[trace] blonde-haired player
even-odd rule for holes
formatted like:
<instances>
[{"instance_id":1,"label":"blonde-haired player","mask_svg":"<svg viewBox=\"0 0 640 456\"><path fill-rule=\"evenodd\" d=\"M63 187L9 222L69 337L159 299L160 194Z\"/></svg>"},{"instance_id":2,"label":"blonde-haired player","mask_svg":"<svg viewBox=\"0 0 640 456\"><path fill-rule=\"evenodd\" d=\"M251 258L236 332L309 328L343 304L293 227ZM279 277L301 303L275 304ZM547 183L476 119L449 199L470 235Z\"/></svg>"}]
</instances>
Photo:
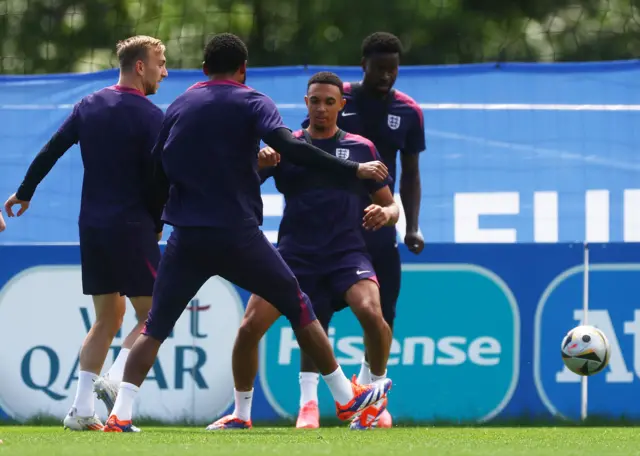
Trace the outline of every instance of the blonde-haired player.
<instances>
[{"instance_id":1,"label":"blonde-haired player","mask_svg":"<svg viewBox=\"0 0 640 456\"><path fill-rule=\"evenodd\" d=\"M95 322L84 340L79 357L78 385L73 405L64 420L64 427L73 430L101 430L103 426L95 411L94 388L110 412L122 375L129 349L141 331L150 308L155 275L160 258L158 242L162 234L160 218L161 205L155 201L149 185L152 174L151 151L163 120L163 112L146 97L157 92L160 83L167 75L164 45L159 39L147 36L134 36L118 43L117 48L120 70L118 84L97 91L81 99L59 129L32 162L20 187L5 203L6 215L13 217L13 205L20 205L19 217L28 209L35 190L57 161L73 145L79 143L84 167L79 227L83 293L92 296L95 312ZM125 296L131 300L139 322L124 340L121 351L108 373L103 378L99 376L113 340L121 326L126 307Z\"/></svg>"}]
</instances>

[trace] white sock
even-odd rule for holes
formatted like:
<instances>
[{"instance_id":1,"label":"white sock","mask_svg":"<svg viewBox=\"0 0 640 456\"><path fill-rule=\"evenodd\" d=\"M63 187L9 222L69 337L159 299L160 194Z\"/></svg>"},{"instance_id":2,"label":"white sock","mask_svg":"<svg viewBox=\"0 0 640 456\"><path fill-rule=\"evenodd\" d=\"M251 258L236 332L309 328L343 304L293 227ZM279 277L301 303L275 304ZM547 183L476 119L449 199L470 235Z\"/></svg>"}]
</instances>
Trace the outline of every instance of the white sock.
<instances>
[{"instance_id":1,"label":"white sock","mask_svg":"<svg viewBox=\"0 0 640 456\"><path fill-rule=\"evenodd\" d=\"M351 383L344 374L340 366L334 372L323 377L328 386L335 401L340 405L344 405L353 399L354 395Z\"/></svg>"},{"instance_id":2,"label":"white sock","mask_svg":"<svg viewBox=\"0 0 640 456\"><path fill-rule=\"evenodd\" d=\"M93 416L95 412L95 407L93 387L93 383L98 377L96 374L85 371L79 371L78 382L75 399L74 400L73 405L77 410L78 417L86 417Z\"/></svg>"},{"instance_id":3,"label":"white sock","mask_svg":"<svg viewBox=\"0 0 640 456\"><path fill-rule=\"evenodd\" d=\"M250 392L245 392L237 391L234 387L235 403L235 410L234 408L233 416L245 421L249 421L251 418L251 412L253 392L254 391L252 388Z\"/></svg>"},{"instance_id":4,"label":"white sock","mask_svg":"<svg viewBox=\"0 0 640 456\"><path fill-rule=\"evenodd\" d=\"M309 402L312 401L318 402L318 397L317 390L319 382L319 374L315 373L307 372L300 372L299 376L300 390L301 393L300 398L300 407Z\"/></svg>"},{"instance_id":5,"label":"white sock","mask_svg":"<svg viewBox=\"0 0 640 456\"><path fill-rule=\"evenodd\" d=\"M361 366L361 367L357 380L359 384L368 384L372 383L372 375L370 369L369 363L365 360L363 359Z\"/></svg>"},{"instance_id":6,"label":"white sock","mask_svg":"<svg viewBox=\"0 0 640 456\"><path fill-rule=\"evenodd\" d=\"M386 379L387 375L387 371L386 369L382 376L380 376L374 375L376 374L371 373L371 379L372 383L375 383L379 381L379 380L383 380Z\"/></svg>"},{"instance_id":7,"label":"white sock","mask_svg":"<svg viewBox=\"0 0 640 456\"><path fill-rule=\"evenodd\" d=\"M109 380L117 384L121 383L123 379L124 370L129 353L131 349L122 348L119 352L117 357L113 364L110 368L107 373Z\"/></svg>"},{"instance_id":8,"label":"white sock","mask_svg":"<svg viewBox=\"0 0 640 456\"><path fill-rule=\"evenodd\" d=\"M133 405L139 389L139 387L133 384L125 382L121 382L117 398L110 416L116 416L119 421L128 421L132 419Z\"/></svg>"}]
</instances>

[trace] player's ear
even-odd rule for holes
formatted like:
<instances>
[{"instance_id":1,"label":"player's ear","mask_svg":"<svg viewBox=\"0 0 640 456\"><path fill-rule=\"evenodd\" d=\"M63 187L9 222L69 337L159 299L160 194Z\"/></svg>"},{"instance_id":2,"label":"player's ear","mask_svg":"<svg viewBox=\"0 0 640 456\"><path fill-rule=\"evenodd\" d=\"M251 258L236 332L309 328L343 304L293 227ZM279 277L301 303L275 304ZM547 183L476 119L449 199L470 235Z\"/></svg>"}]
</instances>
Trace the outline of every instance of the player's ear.
<instances>
[{"instance_id":1,"label":"player's ear","mask_svg":"<svg viewBox=\"0 0 640 456\"><path fill-rule=\"evenodd\" d=\"M137 60L135 65L135 69L137 74L142 75L144 72L144 61L142 60Z\"/></svg>"},{"instance_id":2,"label":"player's ear","mask_svg":"<svg viewBox=\"0 0 640 456\"><path fill-rule=\"evenodd\" d=\"M342 110L345 106L347 101L343 96L340 100L340 110Z\"/></svg>"},{"instance_id":3,"label":"player's ear","mask_svg":"<svg viewBox=\"0 0 640 456\"><path fill-rule=\"evenodd\" d=\"M202 69L205 76L209 76L207 67L206 66L205 62L203 62L202 65Z\"/></svg>"},{"instance_id":4,"label":"player's ear","mask_svg":"<svg viewBox=\"0 0 640 456\"><path fill-rule=\"evenodd\" d=\"M304 98L305 102L305 104L308 108L309 104L309 98L306 94Z\"/></svg>"},{"instance_id":5,"label":"player's ear","mask_svg":"<svg viewBox=\"0 0 640 456\"><path fill-rule=\"evenodd\" d=\"M366 72L366 58L364 57L362 57L361 61L361 65L363 72Z\"/></svg>"}]
</instances>

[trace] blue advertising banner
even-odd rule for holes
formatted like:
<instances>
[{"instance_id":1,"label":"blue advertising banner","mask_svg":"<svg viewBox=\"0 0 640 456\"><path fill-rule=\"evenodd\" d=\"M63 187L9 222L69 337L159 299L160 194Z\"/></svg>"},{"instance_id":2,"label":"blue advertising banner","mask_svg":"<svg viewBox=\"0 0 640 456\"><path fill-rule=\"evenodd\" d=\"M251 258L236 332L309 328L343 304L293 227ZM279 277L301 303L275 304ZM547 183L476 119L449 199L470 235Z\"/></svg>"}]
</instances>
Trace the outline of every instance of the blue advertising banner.
<instances>
[{"instance_id":1,"label":"blue advertising banner","mask_svg":"<svg viewBox=\"0 0 640 456\"><path fill-rule=\"evenodd\" d=\"M640 99L636 86L640 73L639 60L615 62L561 63L515 63L426 66L401 66L395 88L412 97L422 110L427 149L419 158L423 207L418 220L420 228L430 243L549 243L585 240L592 242L640 242L640 198L637 124ZM31 161L84 96L118 82L117 69L84 74L38 75L0 75L0 135L3 147L0 170L0 194L4 199L16 191ZM28 217L11 220L14 228L3 233L4 242L78 242L77 221L83 175L79 146L74 146L65 154L39 186ZM249 66L247 84L273 98L287 126L297 130L308 112L304 100L309 78L320 70L334 71L345 81L361 81L361 67L304 66L257 68ZM171 70L158 93L148 98L163 110L191 85L205 78L200 70ZM274 243L285 203L271 180L262 185L266 234ZM399 242L404 242L403 216L398 224Z\"/></svg>"},{"instance_id":2,"label":"blue advertising banner","mask_svg":"<svg viewBox=\"0 0 640 456\"><path fill-rule=\"evenodd\" d=\"M388 407L395 420L477 422L529 416L579 418L580 406L580 378L564 369L559 350L563 336L582 320L583 286L583 244L433 244L417 257L401 246L403 263L402 286L388 372L394 383ZM77 352L94 316L90 297L82 296L78 246L0 246L0 405L0 416L21 420L40 414L64 417L72 402L77 382ZM164 346L140 393L136 414L163 420L209 421L233 409L233 380L231 372L231 348L250 294L217 277L206 283L187 308ZM612 345L610 367L589 379L588 414L640 418L638 378L640 367L640 306L636 309L640 271L640 245L632 243L590 244L589 322L603 330ZM299 349L292 331L281 317L260 344L260 372L254 388L253 416L254 422L296 417L299 400ZM346 309L335 316L329 334L339 361L349 376L358 372L363 354L362 331L352 313ZM320 381L319 392L322 417L334 417L334 408L327 387ZM128 312L104 369L109 367L135 317ZM101 404L97 412L106 415Z\"/></svg>"}]
</instances>

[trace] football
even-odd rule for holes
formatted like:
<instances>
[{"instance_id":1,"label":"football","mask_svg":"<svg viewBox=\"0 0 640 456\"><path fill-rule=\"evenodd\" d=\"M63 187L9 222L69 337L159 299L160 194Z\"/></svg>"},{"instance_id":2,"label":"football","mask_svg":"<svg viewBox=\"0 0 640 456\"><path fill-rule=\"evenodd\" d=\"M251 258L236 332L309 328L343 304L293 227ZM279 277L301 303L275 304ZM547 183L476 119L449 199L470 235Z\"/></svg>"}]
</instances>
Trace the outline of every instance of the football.
<instances>
[{"instance_id":1,"label":"football","mask_svg":"<svg viewBox=\"0 0 640 456\"><path fill-rule=\"evenodd\" d=\"M607 366L610 356L610 345L608 340L602 331L592 326L584 325L575 328L569 331L562 341L561 352L563 361L567 368L576 374L583 376L588 376L593 375L603 370Z\"/></svg>"}]
</instances>

